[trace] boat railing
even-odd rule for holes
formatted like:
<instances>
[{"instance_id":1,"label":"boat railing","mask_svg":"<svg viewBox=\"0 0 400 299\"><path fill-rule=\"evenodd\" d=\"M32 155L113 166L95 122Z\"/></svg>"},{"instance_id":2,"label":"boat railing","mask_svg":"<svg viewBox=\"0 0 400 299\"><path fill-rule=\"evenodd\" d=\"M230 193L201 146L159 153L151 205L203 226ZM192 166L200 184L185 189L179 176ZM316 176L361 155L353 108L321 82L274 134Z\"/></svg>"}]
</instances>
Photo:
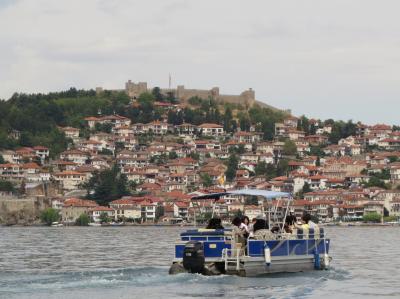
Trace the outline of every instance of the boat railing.
<instances>
[{"instance_id":1,"label":"boat railing","mask_svg":"<svg viewBox=\"0 0 400 299\"><path fill-rule=\"evenodd\" d=\"M187 235L189 236L185 236L181 237L182 241L231 241L232 237L231 235L217 236L205 236L207 235L202 236L192 235L194 236Z\"/></svg>"},{"instance_id":2,"label":"boat railing","mask_svg":"<svg viewBox=\"0 0 400 299\"><path fill-rule=\"evenodd\" d=\"M301 246L307 255L312 254L327 254L327 246L329 246L329 240L324 236L320 238L309 238L306 235L300 236L296 234L277 233L272 236L269 236L264 239L260 238L248 238L245 251L248 256L254 256L254 250L256 250L256 255L264 255L260 251L268 244L270 244L266 242L283 242L287 241L285 247L279 246L280 250L284 249L283 255L289 255L293 254L294 250L298 244L302 244ZM291 241L298 242L291 248ZM255 247L249 248L254 245L252 245L250 244L259 244ZM300 241L302 243L297 243Z\"/></svg>"},{"instance_id":3,"label":"boat railing","mask_svg":"<svg viewBox=\"0 0 400 299\"><path fill-rule=\"evenodd\" d=\"M264 240L282 240L305 239L322 239L326 238L326 234L324 228L311 228L309 229L295 228L292 233L280 232L276 232L272 233L271 231L267 229L258 231L259 232L254 235L249 239ZM218 235L209 235L205 234L203 235L193 234L182 235L180 241L194 241L217 242L219 241L228 242L232 240L232 235L230 232L226 232L226 233Z\"/></svg>"}]
</instances>

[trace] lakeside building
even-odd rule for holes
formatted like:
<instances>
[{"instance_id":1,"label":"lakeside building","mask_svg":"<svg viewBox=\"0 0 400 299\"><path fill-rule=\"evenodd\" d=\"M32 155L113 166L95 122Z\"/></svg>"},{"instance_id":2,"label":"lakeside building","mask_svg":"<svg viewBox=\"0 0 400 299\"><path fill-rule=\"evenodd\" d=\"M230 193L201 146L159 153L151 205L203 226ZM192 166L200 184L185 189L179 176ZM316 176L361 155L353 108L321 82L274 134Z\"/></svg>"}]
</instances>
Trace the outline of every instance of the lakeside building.
<instances>
[{"instance_id":1,"label":"lakeside building","mask_svg":"<svg viewBox=\"0 0 400 299\"><path fill-rule=\"evenodd\" d=\"M139 123L132 119L118 114L90 116L84 119L88 136L82 137L80 133L82 128L64 127L59 128L71 141L68 149L50 159L49 148L39 145L0 152L6 163L0 164L0 180L12 182L38 195L49 197L46 188L51 185L54 191L50 198L54 200L54 206L61 211L63 221L72 222L84 212L97 222L102 212L116 221L129 219L138 222L154 222L180 219L184 221L194 221L196 212L207 216L212 210L212 203L207 201L201 203L190 201L191 195L204 194L217 190L236 188L265 189L275 191L292 192L294 199L292 211L298 218L306 211L325 223L338 218L359 219L370 212L388 216L399 216L400 191L394 187L400 185L400 133L389 126L380 124L372 126L357 124L356 133L341 139L336 143L329 143L332 126L317 120L310 120L308 128L301 125L299 117L289 116L275 124L275 134L269 141L255 124L245 130L237 129L227 132L223 123L181 123L175 125L168 122L168 112L181 110L180 105L161 106L160 119L146 123ZM117 199L109 203L108 207L100 207L94 202L76 198L74 191L83 197L86 193L84 186L94 175L103 170L112 169L116 164L120 173L126 176L129 186L142 196ZM216 203L214 210L217 215L226 218L242 213L254 218L263 208L260 203L239 198L224 198ZM209 91L194 91L178 88L182 97L197 93L222 97L216 89ZM146 84L133 85L129 82L127 90L133 98L139 91L148 90ZM255 101L253 90L235 97ZM234 159L235 169L229 169L229 164ZM288 143L292 147L291 154L287 153ZM34 188L26 187L27 184L36 184ZM385 190L390 184L393 189ZM107 123L107 131L102 131Z\"/></svg>"}]
</instances>

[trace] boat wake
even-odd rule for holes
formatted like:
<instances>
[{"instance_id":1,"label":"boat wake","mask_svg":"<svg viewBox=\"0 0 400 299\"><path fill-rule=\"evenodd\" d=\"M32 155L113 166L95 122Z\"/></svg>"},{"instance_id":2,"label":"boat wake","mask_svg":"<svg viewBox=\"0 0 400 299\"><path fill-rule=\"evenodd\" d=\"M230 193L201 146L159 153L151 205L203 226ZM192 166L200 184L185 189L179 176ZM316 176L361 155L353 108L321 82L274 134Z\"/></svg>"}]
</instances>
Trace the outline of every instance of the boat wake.
<instances>
[{"instance_id":1,"label":"boat wake","mask_svg":"<svg viewBox=\"0 0 400 299\"><path fill-rule=\"evenodd\" d=\"M236 297L247 296L252 293L257 294L262 290L266 292L280 293L285 296L303 296L312 291L318 286L329 280L339 281L348 279L350 274L344 270L336 269L325 271L297 273L285 273L253 278L246 278L225 275L215 276L205 276L197 274L188 274L168 275L168 267L133 267L135 268L93 270L64 272L54 272L50 274L36 273L2 273L0 281L0 297L18 297L31 294L64 293L71 291L93 291L101 289L108 290L125 288L135 292L150 288L155 289L162 289L169 287L175 290L172 294L178 297L202 297L206 296L224 297L235 292ZM185 288L179 287L183 285L187 286Z\"/></svg>"}]
</instances>

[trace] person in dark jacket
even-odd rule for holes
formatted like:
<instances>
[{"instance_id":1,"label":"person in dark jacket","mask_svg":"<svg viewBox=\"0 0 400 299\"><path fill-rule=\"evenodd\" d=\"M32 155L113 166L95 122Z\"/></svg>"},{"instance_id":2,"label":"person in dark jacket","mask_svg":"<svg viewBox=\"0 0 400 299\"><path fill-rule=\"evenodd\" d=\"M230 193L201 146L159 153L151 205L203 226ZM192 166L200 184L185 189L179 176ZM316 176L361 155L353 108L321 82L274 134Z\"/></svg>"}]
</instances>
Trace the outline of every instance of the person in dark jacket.
<instances>
[{"instance_id":1,"label":"person in dark jacket","mask_svg":"<svg viewBox=\"0 0 400 299\"><path fill-rule=\"evenodd\" d=\"M254 233L258 230L264 229L268 229L267 221L266 221L263 219L256 219L256 221L253 226L253 229Z\"/></svg>"},{"instance_id":2,"label":"person in dark jacket","mask_svg":"<svg viewBox=\"0 0 400 299\"><path fill-rule=\"evenodd\" d=\"M209 221L207 226L206 229L224 229L224 227L222 225L221 219L219 218L211 218Z\"/></svg>"}]
</instances>

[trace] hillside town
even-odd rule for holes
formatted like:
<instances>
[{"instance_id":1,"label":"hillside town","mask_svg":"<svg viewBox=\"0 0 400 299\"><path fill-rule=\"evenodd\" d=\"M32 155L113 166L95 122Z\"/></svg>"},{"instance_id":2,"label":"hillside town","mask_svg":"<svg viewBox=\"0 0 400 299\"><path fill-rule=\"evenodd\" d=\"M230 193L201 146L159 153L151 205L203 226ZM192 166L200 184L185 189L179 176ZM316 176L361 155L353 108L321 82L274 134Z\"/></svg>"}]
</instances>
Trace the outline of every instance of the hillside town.
<instances>
[{"instance_id":1,"label":"hillside town","mask_svg":"<svg viewBox=\"0 0 400 299\"><path fill-rule=\"evenodd\" d=\"M205 220L213 213L225 220L242 213L252 218L269 209L268 205L259 199L234 196L226 196L214 203L212 200L190 200L194 196L231 189L263 189L275 191L289 192L293 197L291 212L299 218L306 212L322 222L361 220L368 213L375 213L381 216L400 216L400 133L395 127L383 124L367 125L360 123L355 124L355 134L339 139L337 143L329 142L333 124L310 118L305 125L302 119L287 113L282 122L275 122L273 140L266 140L257 126L251 124L244 130L238 127L232 132L227 132L221 123L169 123L168 112L179 112L182 107L179 103L157 102L153 104L164 109L161 118L144 124L118 114L103 115L101 111L83 119L84 128L59 125L58 129L69 140L68 148L54 157L48 147L39 144L0 152L4 162L0 167L0 178L3 183L10 182L13 188L1 188L2 210L1 217L3 222L18 223L25 217L34 222L35 215L30 209L50 207L59 211L62 223L73 223L84 213L94 222L101 222L105 215L114 222L155 223L189 223ZM125 192L121 197L96 200L95 188L102 173L108 170L117 172L125 181ZM14 130L9 134L16 139L20 138L21 132ZM138 105L133 96L130 105ZM284 198L280 205L286 205Z\"/></svg>"}]
</instances>

